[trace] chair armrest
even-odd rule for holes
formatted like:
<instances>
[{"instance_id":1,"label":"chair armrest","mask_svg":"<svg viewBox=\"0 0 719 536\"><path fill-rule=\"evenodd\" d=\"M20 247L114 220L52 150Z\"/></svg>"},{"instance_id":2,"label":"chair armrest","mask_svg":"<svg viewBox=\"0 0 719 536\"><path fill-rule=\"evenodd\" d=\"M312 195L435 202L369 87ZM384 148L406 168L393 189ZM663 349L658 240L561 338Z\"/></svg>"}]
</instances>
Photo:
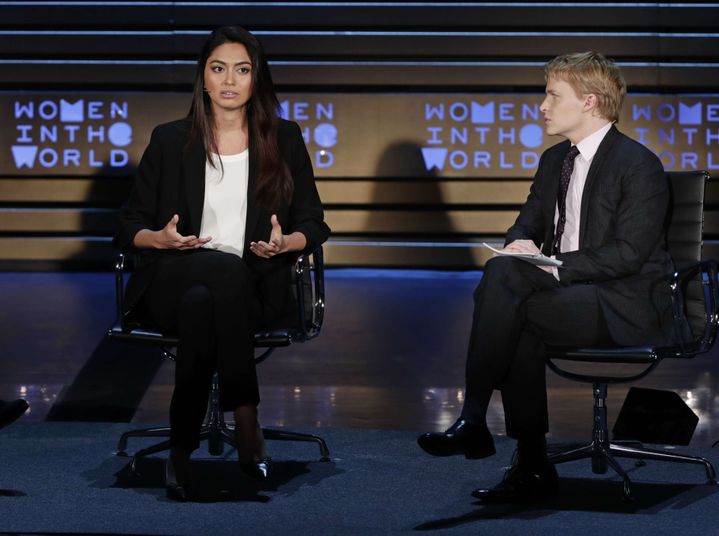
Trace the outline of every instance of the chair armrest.
<instances>
[{"instance_id":1,"label":"chair armrest","mask_svg":"<svg viewBox=\"0 0 719 536\"><path fill-rule=\"evenodd\" d=\"M669 281L672 302L674 326L682 353L701 353L709 349L713 343L719 327L719 288L718 284L719 264L713 260L704 260L687 267L674 273ZM687 352L684 339L681 335L684 330L686 301L683 288L693 279L700 275L703 288L703 301L705 320L704 330L697 349Z\"/></svg>"},{"instance_id":2,"label":"chair armrest","mask_svg":"<svg viewBox=\"0 0 719 536\"><path fill-rule=\"evenodd\" d=\"M124 270L126 257L124 253L119 253L116 258L115 267L115 281L116 303L116 311L117 319L116 324L124 328L124 317L123 313L124 307Z\"/></svg>"},{"instance_id":3,"label":"chair armrest","mask_svg":"<svg viewBox=\"0 0 719 536\"><path fill-rule=\"evenodd\" d=\"M308 266L305 255L299 256L294 265L294 278L297 304L298 308L298 318L301 334L301 340L308 340L319 335L323 322L325 298L323 253L322 245L310 254L312 259ZM305 306L307 297L305 285L307 276L310 278L311 304L311 318L307 319L307 311Z\"/></svg>"}]
</instances>

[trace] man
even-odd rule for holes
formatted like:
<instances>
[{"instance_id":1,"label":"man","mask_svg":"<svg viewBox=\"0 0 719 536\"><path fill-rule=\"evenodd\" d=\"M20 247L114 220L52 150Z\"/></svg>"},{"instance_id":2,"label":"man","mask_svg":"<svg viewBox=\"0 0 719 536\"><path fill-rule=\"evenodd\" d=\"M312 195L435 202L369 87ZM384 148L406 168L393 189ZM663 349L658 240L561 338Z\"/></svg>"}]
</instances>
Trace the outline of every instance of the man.
<instances>
[{"instance_id":1,"label":"man","mask_svg":"<svg viewBox=\"0 0 719 536\"><path fill-rule=\"evenodd\" d=\"M460 418L446 432L420 435L418 443L427 452L438 457L461 453L471 459L487 457L496 451L486 424L486 412L494 388L501 389L507 435L517 440L518 461L495 488L474 490L473 495L486 501L514 501L535 499L558 492L558 478L554 466L547 461L545 435L548 430L545 367L542 351L544 344L594 346L658 344L671 340L670 297L666 285L656 284L674 270L665 246L664 223L670 199L669 185L659 159L646 148L619 132L615 126L627 87L616 65L595 51L559 56L545 65L546 95L541 107L548 135L560 135L568 139L544 151L527 200L506 237L506 252L540 252L563 261L560 268L538 267L507 255L495 257L486 264L484 275L474 294L475 306L467 360L465 401Z\"/></svg>"}]
</instances>

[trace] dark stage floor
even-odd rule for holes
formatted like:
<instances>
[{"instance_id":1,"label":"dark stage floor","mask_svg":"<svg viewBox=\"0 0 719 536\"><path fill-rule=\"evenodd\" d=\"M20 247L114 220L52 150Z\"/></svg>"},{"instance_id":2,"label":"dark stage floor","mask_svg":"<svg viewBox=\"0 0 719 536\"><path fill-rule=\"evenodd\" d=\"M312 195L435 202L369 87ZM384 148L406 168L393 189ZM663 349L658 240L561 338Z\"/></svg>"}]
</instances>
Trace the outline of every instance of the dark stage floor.
<instances>
[{"instance_id":1,"label":"dark stage floor","mask_svg":"<svg viewBox=\"0 0 719 536\"><path fill-rule=\"evenodd\" d=\"M442 429L454 421L462 402L464 356L472 309L471 295L481 272L455 272L334 269L327 272L327 310L324 330L319 339L276 352L259 370L262 389L261 420L266 425L373 428L421 431ZM33 407L24 421L72 420L126 421L159 423L166 420L174 366L152 350L123 346L105 339L105 332L114 319L113 275L109 273L1 273L0 278L0 336L3 342L0 357L0 397L5 399L23 396ZM706 449L719 435L719 408L716 352L686 362L666 361L639 386L676 390L701 418L691 445ZM591 387L560 379L548 372L552 436L564 438L587 438L591 424ZM612 423L628 389L620 386L609 389L610 417ZM497 396L488 419L494 434L504 433L502 410Z\"/></svg>"}]
</instances>

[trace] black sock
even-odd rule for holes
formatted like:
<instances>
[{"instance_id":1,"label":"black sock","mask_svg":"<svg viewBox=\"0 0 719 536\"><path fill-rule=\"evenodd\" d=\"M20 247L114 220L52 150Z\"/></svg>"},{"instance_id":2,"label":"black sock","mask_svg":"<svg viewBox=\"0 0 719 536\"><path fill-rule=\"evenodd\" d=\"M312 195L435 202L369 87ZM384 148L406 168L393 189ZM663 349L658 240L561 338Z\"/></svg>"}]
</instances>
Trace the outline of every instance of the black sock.
<instances>
[{"instance_id":1,"label":"black sock","mask_svg":"<svg viewBox=\"0 0 719 536\"><path fill-rule=\"evenodd\" d=\"M544 433L535 435L530 435L519 438L517 443L518 455L518 464L522 469L533 470L538 469L544 466L547 462L546 442Z\"/></svg>"}]
</instances>

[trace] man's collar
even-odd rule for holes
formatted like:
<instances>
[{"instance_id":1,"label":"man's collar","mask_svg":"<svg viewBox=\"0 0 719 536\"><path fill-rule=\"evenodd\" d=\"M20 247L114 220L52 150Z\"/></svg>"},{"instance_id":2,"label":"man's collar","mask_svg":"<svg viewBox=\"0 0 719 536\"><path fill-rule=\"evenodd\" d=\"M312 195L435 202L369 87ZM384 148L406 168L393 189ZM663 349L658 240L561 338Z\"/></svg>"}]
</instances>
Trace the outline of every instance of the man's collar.
<instances>
[{"instance_id":1,"label":"man's collar","mask_svg":"<svg viewBox=\"0 0 719 536\"><path fill-rule=\"evenodd\" d=\"M591 161L598 149L602 141L613 125L613 122L609 122L576 144L582 158L586 161Z\"/></svg>"}]
</instances>

